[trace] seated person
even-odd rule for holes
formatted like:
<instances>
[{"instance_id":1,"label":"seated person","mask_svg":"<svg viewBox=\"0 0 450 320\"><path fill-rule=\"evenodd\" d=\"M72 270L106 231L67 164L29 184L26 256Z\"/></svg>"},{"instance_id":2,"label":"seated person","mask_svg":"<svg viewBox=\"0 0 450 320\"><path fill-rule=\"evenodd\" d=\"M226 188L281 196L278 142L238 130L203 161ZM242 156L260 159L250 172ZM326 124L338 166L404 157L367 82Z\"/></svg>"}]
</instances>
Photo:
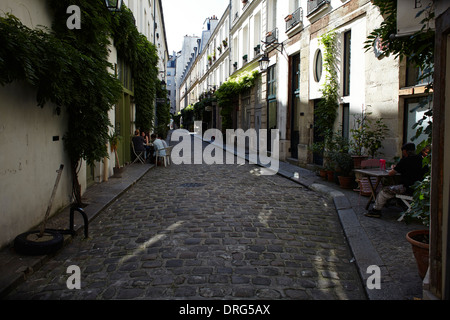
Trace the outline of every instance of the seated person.
<instances>
[{"instance_id":1,"label":"seated person","mask_svg":"<svg viewBox=\"0 0 450 320\"><path fill-rule=\"evenodd\" d=\"M423 166L422 161L423 158L421 154L416 154L414 143L407 143L401 147L403 157L398 163L397 165L393 166L389 172L389 176L393 176L399 173L401 174L400 178L401 184L397 185L387 186L382 189L377 196L373 208L366 213L364 216L380 218L381 216L381 210L390 198L394 198L396 194L403 194L412 195L413 191L411 187L415 182L423 180L426 170Z\"/></svg>"},{"instance_id":2,"label":"seated person","mask_svg":"<svg viewBox=\"0 0 450 320\"><path fill-rule=\"evenodd\" d=\"M144 139L144 143L146 150L145 154L146 156L146 160L152 161L151 152L152 146L150 146L149 142L149 138L143 130L141 133L141 135Z\"/></svg>"},{"instance_id":3,"label":"seated person","mask_svg":"<svg viewBox=\"0 0 450 320\"><path fill-rule=\"evenodd\" d=\"M165 147L163 142L156 134L152 134L151 137L151 141L152 139L155 150L155 156L156 154L156 150L160 150L159 152L159 156L166 156L166 152L164 149Z\"/></svg>"},{"instance_id":4,"label":"seated person","mask_svg":"<svg viewBox=\"0 0 450 320\"><path fill-rule=\"evenodd\" d=\"M161 137L158 133L156 136L156 138L161 140L164 146L164 148L167 148L168 147L167 142L163 139Z\"/></svg>"},{"instance_id":5,"label":"seated person","mask_svg":"<svg viewBox=\"0 0 450 320\"><path fill-rule=\"evenodd\" d=\"M148 158L147 157L146 152L146 142L143 136L141 136L139 130L136 130L135 132L135 136L132 137L132 140L136 153L143 152L144 152L144 159Z\"/></svg>"}]
</instances>

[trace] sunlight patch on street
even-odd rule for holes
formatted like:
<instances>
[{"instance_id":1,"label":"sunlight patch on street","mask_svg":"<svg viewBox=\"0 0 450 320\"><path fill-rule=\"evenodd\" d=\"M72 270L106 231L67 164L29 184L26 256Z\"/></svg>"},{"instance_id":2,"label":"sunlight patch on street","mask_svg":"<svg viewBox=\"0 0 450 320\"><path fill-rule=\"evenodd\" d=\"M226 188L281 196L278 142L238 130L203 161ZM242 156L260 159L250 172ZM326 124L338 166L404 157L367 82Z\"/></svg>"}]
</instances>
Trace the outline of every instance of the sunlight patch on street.
<instances>
[{"instance_id":1,"label":"sunlight patch on street","mask_svg":"<svg viewBox=\"0 0 450 320\"><path fill-rule=\"evenodd\" d=\"M130 259L131 258L138 255L142 252L147 248L166 237L168 232L170 232L180 227L184 222L185 221L178 221L167 228L161 233L154 236L134 250L133 253L125 256L119 261L119 265L124 263Z\"/></svg>"}]
</instances>

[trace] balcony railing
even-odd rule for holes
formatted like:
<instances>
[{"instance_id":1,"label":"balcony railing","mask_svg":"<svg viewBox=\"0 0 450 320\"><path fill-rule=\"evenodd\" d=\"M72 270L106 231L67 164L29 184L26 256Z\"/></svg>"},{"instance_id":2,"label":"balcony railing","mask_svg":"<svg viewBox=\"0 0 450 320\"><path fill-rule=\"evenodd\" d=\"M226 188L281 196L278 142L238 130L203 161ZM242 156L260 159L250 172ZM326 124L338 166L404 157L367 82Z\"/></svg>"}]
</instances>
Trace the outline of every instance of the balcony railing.
<instances>
[{"instance_id":1,"label":"balcony railing","mask_svg":"<svg viewBox=\"0 0 450 320\"><path fill-rule=\"evenodd\" d=\"M307 15L309 15L315 12L320 9L323 5L331 3L330 2L330 0L311 0L307 2Z\"/></svg>"},{"instance_id":2,"label":"balcony railing","mask_svg":"<svg viewBox=\"0 0 450 320\"><path fill-rule=\"evenodd\" d=\"M286 22L286 32L287 32L296 26L300 24L302 24L303 15L303 11L301 7L300 7L291 14L289 15L285 18Z\"/></svg>"},{"instance_id":3,"label":"balcony railing","mask_svg":"<svg viewBox=\"0 0 450 320\"><path fill-rule=\"evenodd\" d=\"M273 29L273 30L266 33L266 39L265 44L268 45L269 45L273 43L277 42L278 36L278 28Z\"/></svg>"}]
</instances>

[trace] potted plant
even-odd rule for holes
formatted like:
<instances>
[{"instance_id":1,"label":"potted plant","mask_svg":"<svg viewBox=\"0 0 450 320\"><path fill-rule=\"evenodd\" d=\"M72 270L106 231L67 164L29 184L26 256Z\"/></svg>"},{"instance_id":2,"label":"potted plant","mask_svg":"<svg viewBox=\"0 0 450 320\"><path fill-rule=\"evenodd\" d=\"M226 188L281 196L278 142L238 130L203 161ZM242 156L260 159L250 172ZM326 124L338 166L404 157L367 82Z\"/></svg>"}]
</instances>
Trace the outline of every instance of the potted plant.
<instances>
[{"instance_id":1,"label":"potted plant","mask_svg":"<svg viewBox=\"0 0 450 320\"><path fill-rule=\"evenodd\" d=\"M334 156L337 151L336 147L333 141L333 133L326 133L324 140L320 142L316 142L311 145L309 149L314 153L319 154L323 157L323 166L322 170L326 172L326 174L322 173L325 178L326 175L326 179L331 182L335 181L334 177L334 173L336 168L335 156Z\"/></svg>"},{"instance_id":2,"label":"potted plant","mask_svg":"<svg viewBox=\"0 0 450 320\"><path fill-rule=\"evenodd\" d=\"M349 189L351 188L353 177L352 179L353 161L352 157L349 153L349 143L348 139L344 137L339 132L333 135L331 143L333 145L334 151L332 154L333 160L336 166L336 170L338 177L339 183L342 188Z\"/></svg>"},{"instance_id":3,"label":"potted plant","mask_svg":"<svg viewBox=\"0 0 450 320\"><path fill-rule=\"evenodd\" d=\"M430 187L431 177L429 173L422 181L418 181L413 185L414 191L413 196L413 200L411 204L411 209L405 212L405 219L415 219L421 221L423 225L428 228L421 230L415 230L407 233L406 237L407 241L411 244L418 268L419 274L422 279L424 279L428 268L429 260L429 236L430 214Z\"/></svg>"},{"instance_id":4,"label":"potted plant","mask_svg":"<svg viewBox=\"0 0 450 320\"><path fill-rule=\"evenodd\" d=\"M378 153L378 150L382 147L382 143L384 140L388 131L388 128L381 117L373 122L370 118L368 122L369 127L366 131L366 136L363 143L365 148L373 160Z\"/></svg>"},{"instance_id":5,"label":"potted plant","mask_svg":"<svg viewBox=\"0 0 450 320\"><path fill-rule=\"evenodd\" d=\"M338 177L341 188L347 189L351 189L352 188L353 178L351 172L352 174L353 166L353 160L351 156L348 152L339 152L334 155L334 159L336 163Z\"/></svg>"},{"instance_id":6,"label":"potted plant","mask_svg":"<svg viewBox=\"0 0 450 320\"><path fill-rule=\"evenodd\" d=\"M368 116L372 113L364 112L359 116L355 116L355 123L354 127L349 131L352 133L351 148L357 157L361 157L362 156L366 157L368 156L363 154L363 149L372 159L378 154L378 150L382 147L382 143L384 140L388 131L388 127L384 123L382 118L377 119L374 121ZM355 167L359 167L358 166L357 162Z\"/></svg>"},{"instance_id":7,"label":"potted plant","mask_svg":"<svg viewBox=\"0 0 450 320\"><path fill-rule=\"evenodd\" d=\"M222 43L225 49L227 47L228 43L228 38L226 38L226 39L222 41Z\"/></svg>"},{"instance_id":8,"label":"potted plant","mask_svg":"<svg viewBox=\"0 0 450 320\"><path fill-rule=\"evenodd\" d=\"M365 123L366 117L364 113L359 115L355 115L354 124L353 128L350 131L352 135L350 142L350 147L352 151L352 156L354 164L354 168L361 168L361 162L369 157L367 155L363 154L363 150L364 142L366 131L366 125Z\"/></svg>"},{"instance_id":9,"label":"potted plant","mask_svg":"<svg viewBox=\"0 0 450 320\"><path fill-rule=\"evenodd\" d=\"M123 167L120 167L120 164L118 155L117 151L121 138L121 137L116 131L109 136L109 140L111 151L112 152L114 152L115 156L115 166L113 169L115 178L116 177L121 177L123 171Z\"/></svg>"}]
</instances>

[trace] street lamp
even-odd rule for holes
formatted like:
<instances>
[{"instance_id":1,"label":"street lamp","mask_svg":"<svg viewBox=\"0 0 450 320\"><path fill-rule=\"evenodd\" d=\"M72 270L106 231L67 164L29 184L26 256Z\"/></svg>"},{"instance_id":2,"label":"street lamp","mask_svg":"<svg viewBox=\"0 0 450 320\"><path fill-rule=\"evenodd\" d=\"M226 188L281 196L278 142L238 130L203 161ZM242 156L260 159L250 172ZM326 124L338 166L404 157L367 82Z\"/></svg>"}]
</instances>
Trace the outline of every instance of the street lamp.
<instances>
[{"instance_id":1,"label":"street lamp","mask_svg":"<svg viewBox=\"0 0 450 320\"><path fill-rule=\"evenodd\" d=\"M259 67L261 72L265 72L268 68L269 62L269 58L265 53L259 60Z\"/></svg>"},{"instance_id":2,"label":"street lamp","mask_svg":"<svg viewBox=\"0 0 450 320\"><path fill-rule=\"evenodd\" d=\"M122 4L122 0L105 0L106 6L109 11L114 12L120 11Z\"/></svg>"}]
</instances>

